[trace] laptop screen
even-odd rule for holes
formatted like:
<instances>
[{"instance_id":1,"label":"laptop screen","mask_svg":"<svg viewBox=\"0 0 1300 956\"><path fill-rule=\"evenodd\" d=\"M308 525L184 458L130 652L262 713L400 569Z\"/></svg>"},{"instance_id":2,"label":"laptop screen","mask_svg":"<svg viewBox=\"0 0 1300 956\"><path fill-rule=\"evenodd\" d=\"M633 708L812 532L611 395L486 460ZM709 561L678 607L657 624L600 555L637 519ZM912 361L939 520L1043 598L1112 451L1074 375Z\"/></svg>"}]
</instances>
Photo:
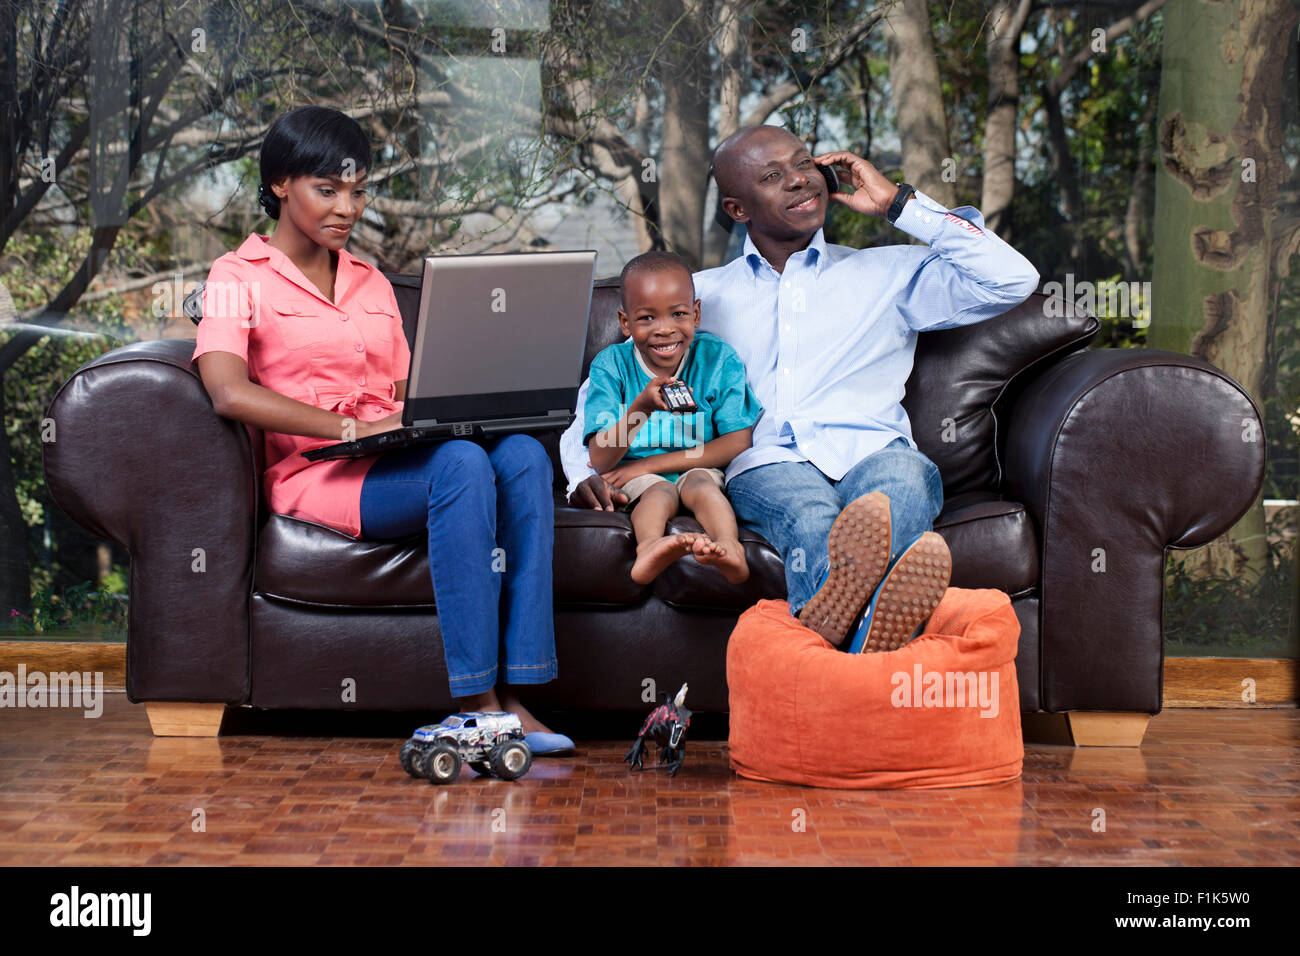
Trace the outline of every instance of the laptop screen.
<instances>
[{"instance_id":1,"label":"laptop screen","mask_svg":"<svg viewBox=\"0 0 1300 956\"><path fill-rule=\"evenodd\" d=\"M572 411L580 381L596 256L595 251L578 251L429 257L425 260L420 307L407 391L407 424L544 415L553 410Z\"/></svg>"}]
</instances>

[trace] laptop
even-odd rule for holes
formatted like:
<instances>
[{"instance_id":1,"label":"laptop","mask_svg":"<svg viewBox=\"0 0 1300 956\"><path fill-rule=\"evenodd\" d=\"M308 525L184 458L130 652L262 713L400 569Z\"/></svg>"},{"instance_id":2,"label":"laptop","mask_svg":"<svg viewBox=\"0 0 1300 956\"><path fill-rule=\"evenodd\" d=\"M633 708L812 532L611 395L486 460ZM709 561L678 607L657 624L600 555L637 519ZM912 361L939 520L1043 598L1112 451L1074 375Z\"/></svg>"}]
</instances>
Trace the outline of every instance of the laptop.
<instances>
[{"instance_id":1,"label":"laptop","mask_svg":"<svg viewBox=\"0 0 1300 956\"><path fill-rule=\"evenodd\" d=\"M508 253L429 257L424 262L420 303L400 429L301 452L310 461L357 457L432 441L462 439L482 441L505 434L566 429L573 419L587 335L596 251Z\"/></svg>"}]
</instances>

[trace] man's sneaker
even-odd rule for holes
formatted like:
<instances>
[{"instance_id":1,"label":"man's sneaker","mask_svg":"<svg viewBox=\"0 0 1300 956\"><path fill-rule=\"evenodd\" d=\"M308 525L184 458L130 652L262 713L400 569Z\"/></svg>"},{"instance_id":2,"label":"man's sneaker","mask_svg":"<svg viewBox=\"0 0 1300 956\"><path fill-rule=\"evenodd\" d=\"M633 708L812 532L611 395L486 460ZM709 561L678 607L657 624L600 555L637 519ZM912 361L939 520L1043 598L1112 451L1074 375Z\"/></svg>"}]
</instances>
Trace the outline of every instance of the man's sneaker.
<instances>
[{"instance_id":1,"label":"man's sneaker","mask_svg":"<svg viewBox=\"0 0 1300 956\"><path fill-rule=\"evenodd\" d=\"M861 625L847 649L849 653L891 651L909 642L919 626L927 620L947 590L951 572L951 555L944 539L938 533L926 532L909 546L889 570L868 606Z\"/></svg>"},{"instance_id":2,"label":"man's sneaker","mask_svg":"<svg viewBox=\"0 0 1300 956\"><path fill-rule=\"evenodd\" d=\"M871 492L849 503L836 519L828 536L829 571L827 579L818 591L800 611L797 619L834 645L841 645L888 566L891 540L891 522L888 496L880 492Z\"/></svg>"}]
</instances>

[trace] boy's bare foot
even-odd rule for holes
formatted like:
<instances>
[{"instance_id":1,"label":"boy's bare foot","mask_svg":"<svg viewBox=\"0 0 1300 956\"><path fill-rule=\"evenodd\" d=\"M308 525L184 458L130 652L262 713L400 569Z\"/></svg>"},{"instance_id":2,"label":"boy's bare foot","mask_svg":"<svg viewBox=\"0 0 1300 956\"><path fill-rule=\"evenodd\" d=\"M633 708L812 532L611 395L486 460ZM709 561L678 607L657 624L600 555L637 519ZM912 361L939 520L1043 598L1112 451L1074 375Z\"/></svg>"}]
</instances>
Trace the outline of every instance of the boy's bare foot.
<instances>
[{"instance_id":1,"label":"boy's bare foot","mask_svg":"<svg viewBox=\"0 0 1300 956\"><path fill-rule=\"evenodd\" d=\"M706 538L710 545L707 549L695 548L694 555L700 563L717 567L727 581L731 583L741 583L748 579L750 573L743 547L738 540L713 541Z\"/></svg>"},{"instance_id":2,"label":"boy's bare foot","mask_svg":"<svg viewBox=\"0 0 1300 956\"><path fill-rule=\"evenodd\" d=\"M706 536L693 533L681 533L665 536L638 544L637 549L637 557L631 570L631 577L634 582L641 584L649 584L671 564L682 556L691 553L699 537L708 540Z\"/></svg>"}]
</instances>

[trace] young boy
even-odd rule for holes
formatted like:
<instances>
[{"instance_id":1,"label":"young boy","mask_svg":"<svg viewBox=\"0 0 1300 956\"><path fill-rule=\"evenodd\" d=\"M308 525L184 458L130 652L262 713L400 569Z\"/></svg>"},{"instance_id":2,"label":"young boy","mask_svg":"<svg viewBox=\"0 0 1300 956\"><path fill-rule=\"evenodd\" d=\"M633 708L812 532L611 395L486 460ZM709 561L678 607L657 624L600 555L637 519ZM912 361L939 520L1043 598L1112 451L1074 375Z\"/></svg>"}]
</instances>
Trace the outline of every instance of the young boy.
<instances>
[{"instance_id":1,"label":"young boy","mask_svg":"<svg viewBox=\"0 0 1300 956\"><path fill-rule=\"evenodd\" d=\"M678 558L692 553L700 563L716 566L728 581L739 583L750 575L733 511L723 491L723 468L752 444L752 428L763 410L746 383L744 366L733 349L713 334L696 332L701 313L689 268L682 258L667 252L649 252L628 261L622 273L621 329L630 340L605 348L592 362L588 395L584 411L591 466L628 495L638 552L630 577L638 583L649 583ZM678 381L690 388L696 412L671 412L660 389ZM706 533L666 535L666 524L683 506L693 512Z\"/></svg>"}]
</instances>

